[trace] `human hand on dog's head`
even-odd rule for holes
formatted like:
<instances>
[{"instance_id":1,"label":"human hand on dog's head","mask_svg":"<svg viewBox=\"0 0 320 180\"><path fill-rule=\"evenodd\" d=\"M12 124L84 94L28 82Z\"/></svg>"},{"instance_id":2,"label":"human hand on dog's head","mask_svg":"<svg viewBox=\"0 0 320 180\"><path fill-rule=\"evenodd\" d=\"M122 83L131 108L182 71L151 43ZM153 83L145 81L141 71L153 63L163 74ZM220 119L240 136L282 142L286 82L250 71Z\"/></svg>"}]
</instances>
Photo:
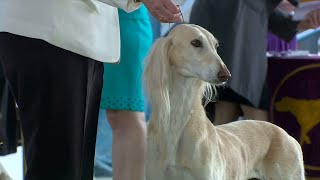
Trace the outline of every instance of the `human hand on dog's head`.
<instances>
[{"instance_id":1,"label":"human hand on dog's head","mask_svg":"<svg viewBox=\"0 0 320 180\"><path fill-rule=\"evenodd\" d=\"M300 30L314 29L320 27L320 9L315 9L317 10L314 10L307 14L303 20L298 24L297 29Z\"/></svg>"},{"instance_id":2,"label":"human hand on dog's head","mask_svg":"<svg viewBox=\"0 0 320 180\"><path fill-rule=\"evenodd\" d=\"M165 23L176 22L182 22L181 14L180 11L179 7L175 5L172 1L173 0L141 0L141 1L146 7L153 16L161 22L167 22Z\"/></svg>"}]
</instances>

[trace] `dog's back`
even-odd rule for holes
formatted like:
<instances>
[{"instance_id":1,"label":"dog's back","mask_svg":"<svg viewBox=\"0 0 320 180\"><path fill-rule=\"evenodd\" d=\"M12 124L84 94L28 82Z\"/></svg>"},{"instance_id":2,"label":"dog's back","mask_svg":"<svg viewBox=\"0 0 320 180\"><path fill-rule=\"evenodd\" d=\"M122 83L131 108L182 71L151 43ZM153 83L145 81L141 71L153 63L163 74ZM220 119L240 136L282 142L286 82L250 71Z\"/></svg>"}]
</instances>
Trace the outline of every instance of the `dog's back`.
<instances>
[{"instance_id":1,"label":"dog's back","mask_svg":"<svg viewBox=\"0 0 320 180\"><path fill-rule=\"evenodd\" d=\"M305 179L302 151L298 142L284 131L284 130L277 126L268 122L252 120L245 120L215 127L224 144L228 144L227 146L221 145L222 149L226 149L235 148L240 152L242 157L247 164L246 168L249 170L248 175L250 178L269 179L278 179L301 180ZM226 158L231 155L225 154ZM230 158L231 164L233 163Z\"/></svg>"}]
</instances>

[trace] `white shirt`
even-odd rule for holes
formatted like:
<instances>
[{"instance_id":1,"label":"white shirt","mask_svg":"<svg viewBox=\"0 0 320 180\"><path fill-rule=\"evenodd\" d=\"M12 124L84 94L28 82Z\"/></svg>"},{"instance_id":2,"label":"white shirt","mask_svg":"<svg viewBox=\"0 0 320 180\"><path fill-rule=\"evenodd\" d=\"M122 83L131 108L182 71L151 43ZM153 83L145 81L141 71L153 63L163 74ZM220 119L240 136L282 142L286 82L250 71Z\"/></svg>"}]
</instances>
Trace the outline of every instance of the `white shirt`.
<instances>
[{"instance_id":1,"label":"white shirt","mask_svg":"<svg viewBox=\"0 0 320 180\"><path fill-rule=\"evenodd\" d=\"M195 0L173 0L174 3L180 6L181 12L184 19L184 23L188 23L189 21L192 8L193 4L194 4ZM175 26L176 23L170 23L172 24L165 23L160 25L162 26L161 27L160 32L161 32L161 36L165 36L171 29L171 28Z\"/></svg>"},{"instance_id":2,"label":"white shirt","mask_svg":"<svg viewBox=\"0 0 320 180\"><path fill-rule=\"evenodd\" d=\"M138 9L141 4L133 2L133 0L49 0L0 0L0 32L6 32L27 37L44 40L53 45L90 58L98 61L114 63L120 59L120 32L119 27L117 7L121 8L128 12Z\"/></svg>"}]
</instances>

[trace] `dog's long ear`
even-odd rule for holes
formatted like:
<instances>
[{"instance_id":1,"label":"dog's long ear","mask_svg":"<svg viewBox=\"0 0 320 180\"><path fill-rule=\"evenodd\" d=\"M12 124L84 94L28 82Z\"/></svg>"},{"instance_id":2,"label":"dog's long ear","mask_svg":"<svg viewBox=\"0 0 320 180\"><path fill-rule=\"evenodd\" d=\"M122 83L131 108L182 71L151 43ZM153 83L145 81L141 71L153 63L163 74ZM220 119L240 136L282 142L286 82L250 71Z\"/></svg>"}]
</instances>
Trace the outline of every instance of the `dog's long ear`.
<instances>
[{"instance_id":1,"label":"dog's long ear","mask_svg":"<svg viewBox=\"0 0 320 180\"><path fill-rule=\"evenodd\" d=\"M160 113L164 115L170 113L170 97L169 93L171 76L171 72L169 58L169 52L171 45L171 41L167 36L166 38L162 38L156 41L151 50L146 60L144 76L144 86L150 102L153 109L156 109Z\"/></svg>"}]
</instances>

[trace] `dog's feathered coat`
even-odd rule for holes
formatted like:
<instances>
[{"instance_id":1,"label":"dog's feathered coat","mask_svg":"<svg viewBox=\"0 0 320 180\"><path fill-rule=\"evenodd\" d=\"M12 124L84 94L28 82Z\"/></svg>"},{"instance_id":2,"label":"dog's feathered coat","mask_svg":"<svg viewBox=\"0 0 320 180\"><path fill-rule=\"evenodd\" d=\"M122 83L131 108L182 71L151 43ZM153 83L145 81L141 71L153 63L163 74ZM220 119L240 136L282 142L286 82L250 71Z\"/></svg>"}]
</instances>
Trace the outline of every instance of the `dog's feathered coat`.
<instances>
[{"instance_id":1,"label":"dog's feathered coat","mask_svg":"<svg viewBox=\"0 0 320 180\"><path fill-rule=\"evenodd\" d=\"M242 121L216 127L212 125L206 116L202 103L203 93L209 83L215 85L222 83L219 74L223 72L228 72L226 67L216 51L217 41L207 30L195 25L179 25L172 30L167 37L160 39L154 46L149 55L145 72L145 84L152 109L148 131L148 137L146 171L147 180L243 180L253 178L272 180L305 180L302 152L299 144L282 129L270 123L258 121Z\"/></svg>"}]
</instances>

